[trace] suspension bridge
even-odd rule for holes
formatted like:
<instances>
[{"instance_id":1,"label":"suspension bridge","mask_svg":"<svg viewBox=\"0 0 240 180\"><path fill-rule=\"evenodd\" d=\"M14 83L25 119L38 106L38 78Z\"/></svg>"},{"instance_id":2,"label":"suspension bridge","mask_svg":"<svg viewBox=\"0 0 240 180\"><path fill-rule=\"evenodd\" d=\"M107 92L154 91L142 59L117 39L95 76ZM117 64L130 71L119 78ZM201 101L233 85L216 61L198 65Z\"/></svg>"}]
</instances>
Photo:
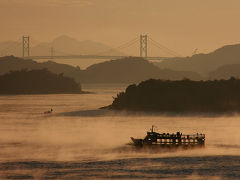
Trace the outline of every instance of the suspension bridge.
<instances>
[{"instance_id":1,"label":"suspension bridge","mask_svg":"<svg viewBox=\"0 0 240 180\"><path fill-rule=\"evenodd\" d=\"M50 48L49 55L37 55L31 56L30 36L23 36L20 45L21 43L22 54L21 58L28 59L34 59L38 60L51 59L100 59L118 59L126 57L142 57L148 60L165 60L170 58L171 57L178 57L182 56L180 55L174 51L162 45L156 41L148 35L145 35L141 34L140 36L130 40L114 48L110 48L110 49L103 52L100 52L92 54L74 54L58 55L54 54L56 53L53 46ZM137 44L139 48L139 54L138 56L114 55L109 55L111 51L115 50L120 51L130 47ZM157 48L161 52L166 52L164 53L169 55L167 56L149 56L149 46L150 44Z\"/></svg>"}]
</instances>

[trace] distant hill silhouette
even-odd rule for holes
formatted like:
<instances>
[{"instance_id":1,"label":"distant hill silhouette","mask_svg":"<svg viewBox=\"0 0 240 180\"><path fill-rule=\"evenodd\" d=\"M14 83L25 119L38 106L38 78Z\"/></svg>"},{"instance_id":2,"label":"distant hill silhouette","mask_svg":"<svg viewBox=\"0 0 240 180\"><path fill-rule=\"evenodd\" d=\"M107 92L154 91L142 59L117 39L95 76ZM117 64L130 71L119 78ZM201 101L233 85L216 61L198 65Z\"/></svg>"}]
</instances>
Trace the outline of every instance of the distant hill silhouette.
<instances>
[{"instance_id":1,"label":"distant hill silhouette","mask_svg":"<svg viewBox=\"0 0 240 180\"><path fill-rule=\"evenodd\" d=\"M171 79L172 80L187 78L195 80L202 79L197 73L187 72L182 72L165 69L160 69L156 66L148 61L141 58L137 58L131 57L123 59L115 60L108 61L90 66L86 69L82 70L78 67L74 67L69 65L56 63L51 61L41 63L31 60L26 60L18 58L11 56L0 58L0 75L9 72L10 70L33 69L39 69L46 68L50 71L57 74L62 73L67 76L74 78L77 82L86 83L134 83L151 78Z\"/></svg>"},{"instance_id":2,"label":"distant hill silhouette","mask_svg":"<svg viewBox=\"0 0 240 180\"><path fill-rule=\"evenodd\" d=\"M11 55L20 56L22 55L21 42L11 41L7 41L5 42L0 42L0 56L6 56Z\"/></svg>"},{"instance_id":3,"label":"distant hill silhouette","mask_svg":"<svg viewBox=\"0 0 240 180\"><path fill-rule=\"evenodd\" d=\"M80 81L84 83L88 82L95 83L128 83L139 82L151 78L169 79L173 80L187 78L198 80L202 78L197 73L182 71L175 71L167 69L160 69L156 66L148 61L142 58L130 57L128 58L108 61L101 63L93 65L84 70L83 78Z\"/></svg>"},{"instance_id":4,"label":"distant hill silhouette","mask_svg":"<svg viewBox=\"0 0 240 180\"><path fill-rule=\"evenodd\" d=\"M124 55L124 53L114 50L110 47L102 43L97 42L88 40L82 41L72 38L66 35L63 35L58 37L51 42L47 42L37 43L36 45L32 46L31 47L31 55L34 56L40 55L49 56L51 55L51 49L53 46L54 50L54 55L72 55L89 54L110 55ZM0 45L0 56L12 55L17 56L22 56L21 42L8 41L6 42L1 42Z\"/></svg>"},{"instance_id":5,"label":"distant hill silhouette","mask_svg":"<svg viewBox=\"0 0 240 180\"><path fill-rule=\"evenodd\" d=\"M28 70L37 69L43 69L45 68L52 72L57 74L64 73L64 75L74 78L76 79L74 80L79 80L76 78L80 76L82 71L81 71L79 67L74 67L69 65L56 63L51 61L39 63L35 61L31 60L26 60L21 58L17 58L13 56L7 56L5 57L1 57L0 60L0 74L4 74L10 71L14 71L24 69L30 69Z\"/></svg>"},{"instance_id":6,"label":"distant hill silhouette","mask_svg":"<svg viewBox=\"0 0 240 180\"><path fill-rule=\"evenodd\" d=\"M51 72L45 69L41 69L43 70L30 70L12 71L9 73L0 76L0 94L36 94L69 93L82 93L81 88L82 87L71 78L63 76L63 74L59 74L59 75L51 73Z\"/></svg>"},{"instance_id":7,"label":"distant hill silhouette","mask_svg":"<svg viewBox=\"0 0 240 180\"><path fill-rule=\"evenodd\" d=\"M200 54L194 55L191 57L178 58L174 58L167 60L163 60L162 62L156 63L155 63L158 67L162 68L166 68L174 70L183 71L191 71L206 75L210 72L213 71L221 66L228 64L240 64L240 44L236 44L234 45L228 45L218 49L208 54Z\"/></svg>"},{"instance_id":8,"label":"distant hill silhouette","mask_svg":"<svg viewBox=\"0 0 240 180\"><path fill-rule=\"evenodd\" d=\"M112 109L129 110L151 111L168 112L227 112L240 111L240 80L238 79L232 78L228 80L202 81L191 81L186 79L178 81L170 81L156 80L152 79L142 82L138 85L133 84L133 85L128 86L125 92L119 93L112 103L108 108Z\"/></svg>"},{"instance_id":9,"label":"distant hill silhouette","mask_svg":"<svg viewBox=\"0 0 240 180\"><path fill-rule=\"evenodd\" d=\"M240 78L240 64L227 64L229 65L225 65L218 68L216 70L209 73L209 79L228 79L232 77L239 78Z\"/></svg>"},{"instance_id":10,"label":"distant hill silhouette","mask_svg":"<svg viewBox=\"0 0 240 180\"><path fill-rule=\"evenodd\" d=\"M58 37L51 42L50 45L51 46L58 51L71 54L91 54L110 55L124 55L124 54L118 51L114 50L110 47L102 43L97 42L89 40L80 41L65 35L61 35L63 36Z\"/></svg>"},{"instance_id":11,"label":"distant hill silhouette","mask_svg":"<svg viewBox=\"0 0 240 180\"><path fill-rule=\"evenodd\" d=\"M174 80L179 79L187 78L195 80L202 79L197 73L187 72L182 72L164 69L160 69L153 64L141 58L135 58L131 57L123 59L115 60L108 61L90 66L86 69L82 70L78 67L74 67L69 65L61 64L50 61L41 63L36 62L32 60L26 60L18 58L11 56L0 58L0 75L9 72L10 70L33 69L39 69L46 68L50 71L57 74L62 73L67 76L74 78L77 82L84 83L134 83L151 78L157 78Z\"/></svg>"}]
</instances>

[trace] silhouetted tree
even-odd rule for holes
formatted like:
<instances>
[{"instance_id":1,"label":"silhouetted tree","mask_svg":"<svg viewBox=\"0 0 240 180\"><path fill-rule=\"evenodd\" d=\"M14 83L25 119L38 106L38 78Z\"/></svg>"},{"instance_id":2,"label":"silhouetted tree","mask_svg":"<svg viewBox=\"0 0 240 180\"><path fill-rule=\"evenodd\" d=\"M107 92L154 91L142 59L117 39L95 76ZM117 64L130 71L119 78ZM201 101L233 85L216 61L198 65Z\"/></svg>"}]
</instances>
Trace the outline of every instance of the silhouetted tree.
<instances>
[{"instance_id":1,"label":"silhouetted tree","mask_svg":"<svg viewBox=\"0 0 240 180\"><path fill-rule=\"evenodd\" d=\"M133 84L127 87L126 91L119 93L109 108L116 109L143 110L154 111L160 111L183 112L213 112L236 111L240 111L240 80L232 77L228 80L200 81L192 81L188 79L184 79L180 81L158 80L150 79L146 81L142 82L138 85Z\"/></svg>"}]
</instances>

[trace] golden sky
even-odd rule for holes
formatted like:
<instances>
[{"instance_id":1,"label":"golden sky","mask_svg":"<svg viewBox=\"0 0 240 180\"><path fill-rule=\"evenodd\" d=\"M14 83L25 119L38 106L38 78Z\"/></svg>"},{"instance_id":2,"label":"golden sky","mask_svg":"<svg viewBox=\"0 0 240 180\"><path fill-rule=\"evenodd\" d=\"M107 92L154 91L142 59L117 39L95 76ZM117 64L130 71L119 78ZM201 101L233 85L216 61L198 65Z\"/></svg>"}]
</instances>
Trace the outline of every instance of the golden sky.
<instances>
[{"instance_id":1,"label":"golden sky","mask_svg":"<svg viewBox=\"0 0 240 180\"><path fill-rule=\"evenodd\" d=\"M102 42L108 45L113 46L120 44L124 41L132 39L142 33L147 33L154 39L164 45L184 55L191 55L194 49L198 48L200 52L208 52L226 44L237 43L240 39L240 0L0 0L0 41L13 40L20 39L22 35L29 35L34 39L40 41L50 41L56 37L65 34L76 38L80 40L84 40L88 39Z\"/></svg>"}]
</instances>

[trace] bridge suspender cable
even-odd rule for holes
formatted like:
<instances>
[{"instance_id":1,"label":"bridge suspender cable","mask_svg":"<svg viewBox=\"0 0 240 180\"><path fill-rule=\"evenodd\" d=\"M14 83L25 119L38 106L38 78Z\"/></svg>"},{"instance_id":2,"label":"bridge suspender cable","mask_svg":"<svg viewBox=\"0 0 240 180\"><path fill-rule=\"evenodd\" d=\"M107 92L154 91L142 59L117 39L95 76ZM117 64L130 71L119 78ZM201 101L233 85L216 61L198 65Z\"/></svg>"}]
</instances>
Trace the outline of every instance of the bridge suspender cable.
<instances>
[{"instance_id":1,"label":"bridge suspender cable","mask_svg":"<svg viewBox=\"0 0 240 180\"><path fill-rule=\"evenodd\" d=\"M62 54L60 55L55 55L58 51L55 49L51 49L51 50L47 56L40 55L38 56L29 56L30 52L30 40L29 36L23 36L22 41L22 45L23 57L26 58L42 59L57 58L66 58L64 59L71 58L89 58L93 57L94 58L98 58L102 59L110 57L116 57L116 58L120 57L124 57L127 55L110 55L110 52L114 50L118 50L121 52L122 49L125 49L130 47L137 43L141 44L140 45L140 56L144 56L147 59L154 59L158 60L163 58L165 59L168 57L149 57L147 52L148 50L148 43L155 46L156 47L162 51L172 56L181 56L180 54L166 47L154 40L149 36L147 35L140 35L140 40L139 42L139 37L136 37L128 41L123 43L116 47L107 49L107 50L100 52L92 54L76 54L76 55L68 53L58 52ZM13 45L11 48L13 49Z\"/></svg>"},{"instance_id":2,"label":"bridge suspender cable","mask_svg":"<svg viewBox=\"0 0 240 180\"><path fill-rule=\"evenodd\" d=\"M151 43L151 44L160 49L164 51L169 54L174 55L172 56L177 56L181 57L182 56L178 53L166 47L154 40L150 37L149 38L149 39Z\"/></svg>"},{"instance_id":3,"label":"bridge suspender cable","mask_svg":"<svg viewBox=\"0 0 240 180\"><path fill-rule=\"evenodd\" d=\"M127 48L131 46L137 42L138 42L138 37L137 37L133 39L132 39L129 41L125 42L118 46L113 48L111 48L108 50L102 52L98 52L96 55L108 53L114 50L119 50Z\"/></svg>"}]
</instances>

